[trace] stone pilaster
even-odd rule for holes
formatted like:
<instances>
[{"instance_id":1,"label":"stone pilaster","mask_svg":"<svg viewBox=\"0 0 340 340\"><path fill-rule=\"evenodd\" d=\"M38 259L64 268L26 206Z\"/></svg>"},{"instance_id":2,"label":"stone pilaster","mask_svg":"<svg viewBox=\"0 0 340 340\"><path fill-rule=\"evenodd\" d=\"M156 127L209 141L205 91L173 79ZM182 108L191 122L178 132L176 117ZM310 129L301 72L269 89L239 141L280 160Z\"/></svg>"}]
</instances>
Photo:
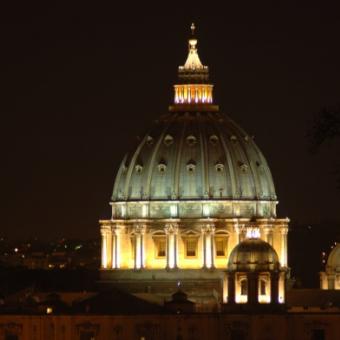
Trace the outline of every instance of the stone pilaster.
<instances>
[{"instance_id":1,"label":"stone pilaster","mask_svg":"<svg viewBox=\"0 0 340 340\"><path fill-rule=\"evenodd\" d=\"M166 240L166 268L169 269L173 269L177 268L178 264L178 225L173 223L171 224L166 224L165 228Z\"/></svg>"},{"instance_id":2,"label":"stone pilaster","mask_svg":"<svg viewBox=\"0 0 340 340\"><path fill-rule=\"evenodd\" d=\"M207 224L201 227L201 229L203 242L203 267L206 268L210 268L208 269L214 268L215 252L215 241L214 236L215 232L215 228L213 224Z\"/></svg>"}]
</instances>

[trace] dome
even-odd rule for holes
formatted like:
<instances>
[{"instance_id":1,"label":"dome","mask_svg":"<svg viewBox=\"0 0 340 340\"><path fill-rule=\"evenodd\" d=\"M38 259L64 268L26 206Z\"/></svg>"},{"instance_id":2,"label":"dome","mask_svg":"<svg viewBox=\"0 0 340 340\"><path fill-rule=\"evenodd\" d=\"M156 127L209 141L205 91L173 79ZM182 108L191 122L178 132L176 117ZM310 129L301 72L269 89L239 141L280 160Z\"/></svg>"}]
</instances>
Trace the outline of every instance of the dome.
<instances>
[{"instance_id":1,"label":"dome","mask_svg":"<svg viewBox=\"0 0 340 340\"><path fill-rule=\"evenodd\" d=\"M209 80L209 68L201 63L197 48L197 40L193 35L188 44L188 56L184 65L178 67L178 82L174 86L174 101L167 114L160 117L129 154L125 156L119 168L115 181L112 197L112 218L136 219L145 218L219 218L249 217L269 218L276 217L276 195L271 173L264 157L252 138L227 116L221 113L213 101L213 85ZM191 28L193 34L195 30L194 24Z\"/></svg>"},{"instance_id":2,"label":"dome","mask_svg":"<svg viewBox=\"0 0 340 340\"><path fill-rule=\"evenodd\" d=\"M250 238L246 239L237 245L232 251L229 258L228 265L228 269L231 271L269 271L279 269L280 267L279 259L277 254L270 244L260 239L256 238Z\"/></svg>"},{"instance_id":3,"label":"dome","mask_svg":"<svg viewBox=\"0 0 340 340\"><path fill-rule=\"evenodd\" d=\"M335 271L339 271L340 273L340 243L337 243L335 247L334 247L329 255L327 262L327 270Z\"/></svg>"},{"instance_id":4,"label":"dome","mask_svg":"<svg viewBox=\"0 0 340 340\"><path fill-rule=\"evenodd\" d=\"M112 202L192 201L240 201L240 216L249 217L257 216L270 217L275 217L276 195L270 170L264 157L252 138L227 116L218 112L206 112L202 113L192 112L170 112L160 118L130 153L125 156L119 168L115 181L112 197ZM242 206L242 202L257 201L263 204L259 207L246 205ZM230 207L216 208L227 212ZM229 214L237 215L236 211Z\"/></svg>"}]
</instances>

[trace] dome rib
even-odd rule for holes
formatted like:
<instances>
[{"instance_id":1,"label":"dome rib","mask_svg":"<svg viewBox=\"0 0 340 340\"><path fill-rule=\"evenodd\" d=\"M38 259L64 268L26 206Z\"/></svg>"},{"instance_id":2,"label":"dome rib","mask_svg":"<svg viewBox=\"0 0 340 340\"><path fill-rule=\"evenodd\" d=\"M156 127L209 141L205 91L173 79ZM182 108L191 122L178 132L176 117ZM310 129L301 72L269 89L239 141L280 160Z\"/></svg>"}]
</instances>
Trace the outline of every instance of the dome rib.
<instances>
[{"instance_id":1,"label":"dome rib","mask_svg":"<svg viewBox=\"0 0 340 340\"><path fill-rule=\"evenodd\" d=\"M235 122L230 119L229 120L230 124L233 129L234 133L237 137L239 142L238 141L238 145L240 160L246 162L252 174L252 176L247 176L247 180L249 181L249 185L252 189L253 193L253 196L258 197L258 188L256 184L256 175L253 170L251 163L251 158L248 153L247 147L244 143L239 141L243 141L245 136L247 135L241 128L237 126ZM242 195L240 196L243 196L243 192Z\"/></svg>"},{"instance_id":2,"label":"dome rib","mask_svg":"<svg viewBox=\"0 0 340 340\"><path fill-rule=\"evenodd\" d=\"M180 188L180 170L181 162L183 154L183 150L184 138L185 132L187 128L187 123L185 120L182 128L179 132L179 142L178 151L176 157L175 170L174 177L174 181L175 195L177 199L181 197ZM176 116L177 118L177 113ZM178 121L177 124L179 123Z\"/></svg>"},{"instance_id":3,"label":"dome rib","mask_svg":"<svg viewBox=\"0 0 340 340\"><path fill-rule=\"evenodd\" d=\"M209 194L209 190L208 169L208 162L207 158L208 158L208 154L206 144L206 137L205 139L206 134L202 133L202 131L204 128L202 125L202 119L199 119L198 128L200 144L201 144L201 161L202 167L201 165L202 173L202 179L203 183L202 188L202 196L207 199L210 195ZM206 154L207 157L205 157Z\"/></svg>"},{"instance_id":4,"label":"dome rib","mask_svg":"<svg viewBox=\"0 0 340 340\"><path fill-rule=\"evenodd\" d=\"M128 169L126 178L124 191L124 195L126 199L129 199L130 194L129 194L132 174L135 168L136 162L136 161L140 155L140 152L144 145L145 145L146 139L146 135L138 146L131 159Z\"/></svg>"},{"instance_id":5,"label":"dome rib","mask_svg":"<svg viewBox=\"0 0 340 340\"><path fill-rule=\"evenodd\" d=\"M221 126L216 124L214 120L214 124L216 128L219 133L219 137L223 146L225 154L226 154L226 159L228 164L228 168L230 176L231 194L229 195L227 191L226 193L226 197L230 196L231 197L235 197L236 195L236 189L239 185L238 180L235 174L232 159L231 153L227 145L224 135L221 130Z\"/></svg>"},{"instance_id":6,"label":"dome rib","mask_svg":"<svg viewBox=\"0 0 340 340\"><path fill-rule=\"evenodd\" d=\"M126 153L118 169L118 171L114 184L113 189L112 200L119 198L119 189L120 191L119 185L121 184L122 180L122 176L126 162L128 155L127 153ZM122 194L124 195L123 191Z\"/></svg>"},{"instance_id":7,"label":"dome rib","mask_svg":"<svg viewBox=\"0 0 340 340\"><path fill-rule=\"evenodd\" d=\"M147 197L151 197L151 183L154 171L156 157L158 156L160 146L169 128L170 124L169 122L160 135L156 144L153 151L150 163L150 168L149 166L147 178L146 189L145 187Z\"/></svg>"}]
</instances>

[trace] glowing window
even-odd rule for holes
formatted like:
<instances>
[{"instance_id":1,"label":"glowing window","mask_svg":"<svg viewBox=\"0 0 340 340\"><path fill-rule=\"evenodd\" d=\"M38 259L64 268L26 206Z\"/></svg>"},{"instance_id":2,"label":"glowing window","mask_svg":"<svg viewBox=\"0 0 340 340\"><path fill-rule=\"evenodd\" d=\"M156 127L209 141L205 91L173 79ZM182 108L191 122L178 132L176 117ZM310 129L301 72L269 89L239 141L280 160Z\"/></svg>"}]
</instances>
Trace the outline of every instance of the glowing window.
<instances>
[{"instance_id":1,"label":"glowing window","mask_svg":"<svg viewBox=\"0 0 340 340\"><path fill-rule=\"evenodd\" d=\"M161 236L159 236L154 238L154 241L156 249L156 257L158 258L162 258L166 256L166 238Z\"/></svg>"},{"instance_id":2,"label":"glowing window","mask_svg":"<svg viewBox=\"0 0 340 340\"><path fill-rule=\"evenodd\" d=\"M197 238L189 237L191 238L187 238L185 243L186 247L186 256L189 257L196 257L197 253L197 246L198 242Z\"/></svg>"},{"instance_id":3,"label":"glowing window","mask_svg":"<svg viewBox=\"0 0 340 340\"><path fill-rule=\"evenodd\" d=\"M227 238L225 237L216 237L215 240L216 257L217 256L226 256L227 240Z\"/></svg>"},{"instance_id":4,"label":"glowing window","mask_svg":"<svg viewBox=\"0 0 340 340\"><path fill-rule=\"evenodd\" d=\"M247 296L248 292L248 286L247 281L248 280L244 279L243 280L242 279L240 283L241 289L241 295L243 296Z\"/></svg>"}]
</instances>

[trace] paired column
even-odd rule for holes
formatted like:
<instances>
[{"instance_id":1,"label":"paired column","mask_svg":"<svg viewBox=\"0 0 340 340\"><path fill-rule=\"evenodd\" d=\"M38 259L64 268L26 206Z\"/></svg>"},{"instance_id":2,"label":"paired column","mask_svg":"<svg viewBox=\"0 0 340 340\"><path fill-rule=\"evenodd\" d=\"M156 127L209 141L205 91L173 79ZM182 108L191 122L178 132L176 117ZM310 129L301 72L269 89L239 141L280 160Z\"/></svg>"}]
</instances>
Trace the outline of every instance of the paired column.
<instances>
[{"instance_id":1,"label":"paired column","mask_svg":"<svg viewBox=\"0 0 340 340\"><path fill-rule=\"evenodd\" d=\"M177 268L178 264L178 225L176 224L166 224L165 228L166 240L166 268L169 269L173 269Z\"/></svg>"},{"instance_id":2,"label":"paired column","mask_svg":"<svg viewBox=\"0 0 340 340\"><path fill-rule=\"evenodd\" d=\"M145 225L135 225L134 230L134 268L137 269L141 269L145 267L145 255L144 242L144 238L146 227Z\"/></svg>"},{"instance_id":3,"label":"paired column","mask_svg":"<svg viewBox=\"0 0 340 340\"><path fill-rule=\"evenodd\" d=\"M201 232L202 230L203 250L203 267L206 268L210 268L208 269L214 268L215 250L215 238L214 236L215 232L215 228L213 224L207 224L202 227Z\"/></svg>"}]
</instances>

